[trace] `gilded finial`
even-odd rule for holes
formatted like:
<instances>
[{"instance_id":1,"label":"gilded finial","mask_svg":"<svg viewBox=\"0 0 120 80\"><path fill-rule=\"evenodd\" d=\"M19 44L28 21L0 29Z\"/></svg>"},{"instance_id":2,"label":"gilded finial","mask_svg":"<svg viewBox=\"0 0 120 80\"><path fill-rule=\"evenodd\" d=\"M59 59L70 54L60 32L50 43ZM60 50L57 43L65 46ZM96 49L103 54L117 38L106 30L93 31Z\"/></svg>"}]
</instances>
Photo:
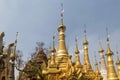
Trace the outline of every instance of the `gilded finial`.
<instances>
[{"instance_id":1,"label":"gilded finial","mask_svg":"<svg viewBox=\"0 0 120 80\"><path fill-rule=\"evenodd\" d=\"M104 52L104 50L102 46L102 44L103 43L99 42L100 48L99 47L99 52L102 53Z\"/></svg>"},{"instance_id":2,"label":"gilded finial","mask_svg":"<svg viewBox=\"0 0 120 80\"><path fill-rule=\"evenodd\" d=\"M107 47L108 47L106 55L113 55L113 53L110 48L110 42L108 34L108 29L106 27L107 37Z\"/></svg>"},{"instance_id":3,"label":"gilded finial","mask_svg":"<svg viewBox=\"0 0 120 80\"><path fill-rule=\"evenodd\" d=\"M88 45L88 42L86 36L86 25L84 24L85 29L84 32L84 40L83 45Z\"/></svg>"},{"instance_id":4,"label":"gilded finial","mask_svg":"<svg viewBox=\"0 0 120 80\"><path fill-rule=\"evenodd\" d=\"M75 53L75 67L77 71L78 69L78 68L82 67L81 64L80 59L78 46L77 37L75 39L76 46Z\"/></svg>"},{"instance_id":5,"label":"gilded finial","mask_svg":"<svg viewBox=\"0 0 120 80\"><path fill-rule=\"evenodd\" d=\"M65 31L66 29L66 28L63 23L63 13L64 15L63 3L61 3L61 6L62 10L61 8L60 20L60 24L58 30L59 31Z\"/></svg>"},{"instance_id":6,"label":"gilded finial","mask_svg":"<svg viewBox=\"0 0 120 80\"><path fill-rule=\"evenodd\" d=\"M108 34L108 30L106 28L107 34L107 44L108 48L107 46L107 51L105 55L107 56L107 62L108 66L107 73L107 80L112 80L110 79L115 80L119 80L116 73L114 65L113 58L112 57L113 53L110 48L110 44Z\"/></svg>"},{"instance_id":7,"label":"gilded finial","mask_svg":"<svg viewBox=\"0 0 120 80\"><path fill-rule=\"evenodd\" d=\"M51 64L55 64L55 52L54 43L55 35L53 35L53 40L52 44L51 53L52 54L51 57Z\"/></svg>"},{"instance_id":8,"label":"gilded finial","mask_svg":"<svg viewBox=\"0 0 120 80\"><path fill-rule=\"evenodd\" d=\"M76 48L75 53L78 54L79 54L78 44L77 40L77 36L75 39L76 44Z\"/></svg>"},{"instance_id":9,"label":"gilded finial","mask_svg":"<svg viewBox=\"0 0 120 80\"><path fill-rule=\"evenodd\" d=\"M109 48L110 46L110 42L108 32L108 28L106 28L107 38L107 44Z\"/></svg>"},{"instance_id":10,"label":"gilded finial","mask_svg":"<svg viewBox=\"0 0 120 80\"><path fill-rule=\"evenodd\" d=\"M63 23L59 25L58 30L59 33L58 38L58 46L56 54L57 53L56 55L59 56L64 55L68 55L68 51L67 50L65 40L65 32L66 28L63 24ZM63 12L61 12L61 19L63 22L62 18L63 20L62 16L63 18ZM60 5L63 6L63 5L64 4ZM63 10L63 9L62 8L62 10Z\"/></svg>"},{"instance_id":11,"label":"gilded finial","mask_svg":"<svg viewBox=\"0 0 120 80\"><path fill-rule=\"evenodd\" d=\"M61 19L60 24L63 25L63 13L64 15L63 3L61 3L61 9L62 7L61 12L60 21Z\"/></svg>"},{"instance_id":12,"label":"gilded finial","mask_svg":"<svg viewBox=\"0 0 120 80\"><path fill-rule=\"evenodd\" d=\"M53 36L52 44L51 51L51 52L55 52L54 42L55 36L54 34Z\"/></svg>"},{"instance_id":13,"label":"gilded finial","mask_svg":"<svg viewBox=\"0 0 120 80\"><path fill-rule=\"evenodd\" d=\"M64 15L63 3L61 3L61 6L62 10L61 8L61 13L60 17L61 21L60 24L63 25L63 13Z\"/></svg>"}]
</instances>

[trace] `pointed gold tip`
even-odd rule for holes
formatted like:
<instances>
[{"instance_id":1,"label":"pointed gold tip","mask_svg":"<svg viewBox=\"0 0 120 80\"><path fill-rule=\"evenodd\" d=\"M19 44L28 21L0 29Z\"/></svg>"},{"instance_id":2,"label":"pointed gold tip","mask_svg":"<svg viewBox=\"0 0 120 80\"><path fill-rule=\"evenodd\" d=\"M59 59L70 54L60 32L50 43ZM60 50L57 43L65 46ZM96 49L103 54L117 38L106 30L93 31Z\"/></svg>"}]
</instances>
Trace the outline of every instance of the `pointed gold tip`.
<instances>
[{"instance_id":1,"label":"pointed gold tip","mask_svg":"<svg viewBox=\"0 0 120 80\"><path fill-rule=\"evenodd\" d=\"M113 53L110 48L110 44L108 42L108 48L106 54L107 55L113 55Z\"/></svg>"},{"instance_id":2,"label":"pointed gold tip","mask_svg":"<svg viewBox=\"0 0 120 80\"><path fill-rule=\"evenodd\" d=\"M78 38L75 39L76 45L75 53L78 54L79 54L78 44L77 39Z\"/></svg>"},{"instance_id":3,"label":"pointed gold tip","mask_svg":"<svg viewBox=\"0 0 120 80\"><path fill-rule=\"evenodd\" d=\"M86 36L86 28L84 31L84 40L83 45L88 45L88 42Z\"/></svg>"},{"instance_id":4,"label":"pointed gold tip","mask_svg":"<svg viewBox=\"0 0 120 80\"><path fill-rule=\"evenodd\" d=\"M99 52L102 53L104 52L104 50L100 41L99 46L100 44Z\"/></svg>"},{"instance_id":5,"label":"pointed gold tip","mask_svg":"<svg viewBox=\"0 0 120 80\"><path fill-rule=\"evenodd\" d=\"M107 74L107 79L110 80L110 79L119 80L116 73L114 64L113 59L112 57L113 53L110 48L110 44L108 35L108 31L107 33L107 51L105 55L107 56L107 62L108 66L107 69L108 67L107 71L108 69ZM111 76L111 74L112 74L112 75Z\"/></svg>"},{"instance_id":6,"label":"pointed gold tip","mask_svg":"<svg viewBox=\"0 0 120 80\"><path fill-rule=\"evenodd\" d=\"M107 37L107 50L106 54L107 56L112 55L113 55L113 53L110 48L110 42L108 34L108 29L106 27Z\"/></svg>"},{"instance_id":7,"label":"pointed gold tip","mask_svg":"<svg viewBox=\"0 0 120 80\"><path fill-rule=\"evenodd\" d=\"M62 10L61 8L60 20L60 24L58 28L59 33L61 31L65 31L66 29L66 28L63 23L63 17L64 13L63 4L61 4Z\"/></svg>"},{"instance_id":8,"label":"pointed gold tip","mask_svg":"<svg viewBox=\"0 0 120 80\"><path fill-rule=\"evenodd\" d=\"M96 55L94 56L95 58L95 71L98 76L100 74L98 66L98 61L97 63ZM96 53L96 52L95 51L95 53Z\"/></svg>"},{"instance_id":9,"label":"pointed gold tip","mask_svg":"<svg viewBox=\"0 0 120 80\"><path fill-rule=\"evenodd\" d=\"M51 52L55 52L54 42L55 36L53 36L52 44L51 51Z\"/></svg>"},{"instance_id":10,"label":"pointed gold tip","mask_svg":"<svg viewBox=\"0 0 120 80\"><path fill-rule=\"evenodd\" d=\"M61 11L60 20L60 25L63 25L63 13L64 15L63 3L61 3L61 9L62 7Z\"/></svg>"}]
</instances>

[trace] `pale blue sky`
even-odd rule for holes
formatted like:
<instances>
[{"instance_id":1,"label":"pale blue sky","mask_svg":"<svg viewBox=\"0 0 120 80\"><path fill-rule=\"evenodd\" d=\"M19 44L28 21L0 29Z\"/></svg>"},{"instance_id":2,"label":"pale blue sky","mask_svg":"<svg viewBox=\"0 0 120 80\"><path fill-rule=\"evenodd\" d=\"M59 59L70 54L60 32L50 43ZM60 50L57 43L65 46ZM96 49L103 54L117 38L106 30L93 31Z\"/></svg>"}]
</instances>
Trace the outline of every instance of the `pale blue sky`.
<instances>
[{"instance_id":1,"label":"pale blue sky","mask_svg":"<svg viewBox=\"0 0 120 80\"><path fill-rule=\"evenodd\" d=\"M120 22L120 0L0 0L0 31L6 32L5 33L5 38L4 36L5 45L6 45L14 41L15 39L16 32L19 32L19 38L17 48L23 51L24 59L26 60L28 56L29 58L29 53L33 52L34 49L37 41L44 41L45 43L45 47L49 48L51 45L52 37L54 33L54 32L58 34L57 29L58 28L61 8L61 4L63 1L64 7L64 23L66 26L66 44L69 48L68 47L69 51L70 54L74 54L75 40L75 36L78 36L79 49L82 50L83 46L82 44L83 40L84 23L87 27L87 38L89 42L89 52L91 63L95 62L94 61L94 51L98 51L99 45L99 39L103 42L103 47L106 51L106 27L108 27L110 37L111 47L111 48L115 53L116 49L116 45L118 45L118 49L120 53L120 50ZM57 46L57 37L56 39L56 48ZM99 56L97 52L97 57Z\"/></svg>"}]
</instances>

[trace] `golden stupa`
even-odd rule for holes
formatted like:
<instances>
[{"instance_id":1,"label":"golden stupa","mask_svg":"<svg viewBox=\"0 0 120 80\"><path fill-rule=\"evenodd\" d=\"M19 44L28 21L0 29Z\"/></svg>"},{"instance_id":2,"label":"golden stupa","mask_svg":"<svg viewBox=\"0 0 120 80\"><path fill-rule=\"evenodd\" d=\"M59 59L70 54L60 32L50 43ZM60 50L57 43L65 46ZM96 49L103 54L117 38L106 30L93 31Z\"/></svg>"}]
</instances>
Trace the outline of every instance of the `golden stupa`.
<instances>
[{"instance_id":1,"label":"golden stupa","mask_svg":"<svg viewBox=\"0 0 120 80\"><path fill-rule=\"evenodd\" d=\"M88 44L89 43L87 39L86 29L85 31L84 29L84 39L83 44L84 56L84 60L82 65L81 63L80 56L80 52L78 46L79 46L78 44L77 37L75 40L75 53L74 51L75 56L75 60L73 63L72 58L72 57L69 53L66 46L65 37L65 33L66 27L63 23L63 8L61 13L60 20L60 24L57 29L59 33L58 38L58 45L56 50L55 47L54 42L55 36L53 36L52 45L50 51L50 52L51 53L47 59L44 53L42 49L41 52L39 49L38 54L39 55L41 56L36 56L38 57L34 59L29 61L26 65L26 66L22 72L20 72L19 78L18 80L54 80L120 80L117 78L120 78L120 61L118 57L116 64L118 65L118 77L115 70L115 66L114 66L112 57L113 53L110 48L109 38L107 37L108 48L106 53L107 59L107 65L105 60L103 52L104 52L103 47L102 49L102 45L100 42L99 54L100 52L100 69L99 71L98 63L95 56L95 72L92 68L89 57ZM36 66L33 64L37 64ZM40 61L35 61L38 60ZM39 64L37 63L40 62ZM34 72L33 74L31 73ZM38 69L37 67L38 65ZM39 68L40 66L40 70ZM44 57L46 58L43 58Z\"/></svg>"},{"instance_id":2,"label":"golden stupa","mask_svg":"<svg viewBox=\"0 0 120 80\"><path fill-rule=\"evenodd\" d=\"M55 36L53 36L51 49L50 50L50 55L47 56L44 51L44 49L40 47L36 52L37 54L27 62L25 66L22 70L17 67L14 62L17 57L16 52L16 48L18 33L17 33L15 42L11 44L5 49L1 48L3 47L2 45L3 41L4 33L0 33L0 52L1 50L0 59L0 80L13 80L15 79L14 72L14 68L16 67L16 69L20 71L17 80L120 80L120 63L119 56L117 56L117 62L116 60L117 70L117 74L116 72L114 62L112 57L113 55L113 53L110 47L110 42L107 33L107 48L106 55L107 59L106 61L103 52L104 54L104 48L103 50L102 45L100 42L99 54L100 52L100 69L99 69L97 60L95 56L95 71L92 67L91 63L90 63L88 47L89 41L88 43L87 37L86 30L84 30L84 35L83 46L84 54L83 65L81 62L80 58L80 54L78 42L77 37L75 40L75 48L74 52L75 56L75 60L73 62L72 60L72 56L70 55L66 46L65 37L65 33L66 27L63 22L63 8L61 13L60 20L60 24L57 29L59 33L58 38L58 42L57 49L56 49L54 44ZM9 63L12 59L13 63ZM8 66L12 64L14 64L15 65L10 66ZM5 57L5 58L3 57L4 55ZM118 50L117 53L118 55Z\"/></svg>"},{"instance_id":3,"label":"golden stupa","mask_svg":"<svg viewBox=\"0 0 120 80\"><path fill-rule=\"evenodd\" d=\"M103 79L100 73L99 73L97 61L95 65L96 67L96 71L93 71L93 70L90 63L88 52L88 42L86 36L86 29L84 32L84 39L83 43L84 49L84 64L82 65L80 61L80 59L79 52L80 54L78 47L77 39L75 39L76 44L75 55L75 62L72 62L71 55L70 56L66 47L65 38L65 33L66 27L63 23L63 13L61 13L60 22L60 24L58 28L59 35L58 36L58 46L57 50L55 50L54 45L54 38L53 40L53 44L51 49L51 53L50 57L48 61L48 65L47 68L42 71L42 74L45 75L44 78L46 80L101 80Z\"/></svg>"}]
</instances>

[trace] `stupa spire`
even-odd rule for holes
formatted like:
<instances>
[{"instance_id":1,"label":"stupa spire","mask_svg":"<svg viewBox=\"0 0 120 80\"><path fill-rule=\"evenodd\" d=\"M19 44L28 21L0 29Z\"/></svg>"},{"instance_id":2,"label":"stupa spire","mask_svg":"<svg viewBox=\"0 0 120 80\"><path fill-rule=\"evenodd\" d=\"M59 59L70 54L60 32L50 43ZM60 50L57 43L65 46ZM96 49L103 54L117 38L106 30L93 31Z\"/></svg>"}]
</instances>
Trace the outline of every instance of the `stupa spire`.
<instances>
[{"instance_id":1,"label":"stupa spire","mask_svg":"<svg viewBox=\"0 0 120 80\"><path fill-rule=\"evenodd\" d=\"M98 77L99 73L100 75L98 67L98 63L96 59L96 54L95 57L95 72Z\"/></svg>"},{"instance_id":2,"label":"stupa spire","mask_svg":"<svg viewBox=\"0 0 120 80\"><path fill-rule=\"evenodd\" d=\"M84 34L84 40L83 45L88 45L88 42L86 36L86 25L83 26L85 27Z\"/></svg>"},{"instance_id":3,"label":"stupa spire","mask_svg":"<svg viewBox=\"0 0 120 80\"><path fill-rule=\"evenodd\" d=\"M65 70L66 68L66 66L68 62L69 56L68 57L68 52L66 47L65 38L65 32L66 28L64 24L63 23L63 12L64 14L63 4L61 4L62 10L61 11L60 20L60 24L58 28L59 35L58 36L58 47L57 48L55 60L56 64L58 64L58 66L61 70ZM63 63L65 64L62 64Z\"/></svg>"},{"instance_id":4,"label":"stupa spire","mask_svg":"<svg viewBox=\"0 0 120 80\"><path fill-rule=\"evenodd\" d=\"M107 34L107 52L106 50L107 62L108 66L107 73L107 80L118 80L118 79L115 69L113 59L112 57L113 53L110 48L110 43L108 35L108 30L106 28Z\"/></svg>"},{"instance_id":5,"label":"stupa spire","mask_svg":"<svg viewBox=\"0 0 120 80\"><path fill-rule=\"evenodd\" d=\"M54 34L52 40L51 52L55 52L54 42L55 36Z\"/></svg>"},{"instance_id":6,"label":"stupa spire","mask_svg":"<svg viewBox=\"0 0 120 80\"><path fill-rule=\"evenodd\" d=\"M98 64L96 57L96 53L95 56L95 77L96 75L95 80L104 80L99 71Z\"/></svg>"},{"instance_id":7,"label":"stupa spire","mask_svg":"<svg viewBox=\"0 0 120 80\"><path fill-rule=\"evenodd\" d=\"M103 55L104 50L102 46L102 43L101 42L99 43L100 47L98 52L100 53L100 72L103 78L103 80L107 80L107 69L105 60L104 53Z\"/></svg>"},{"instance_id":8,"label":"stupa spire","mask_svg":"<svg viewBox=\"0 0 120 80\"><path fill-rule=\"evenodd\" d=\"M86 36L86 25L83 26L85 27L84 34L84 39L83 43L84 53L84 69L86 69L88 69L84 71L91 70L92 70L92 69L89 58L88 51L88 42ZM85 67L86 65L86 68Z\"/></svg>"},{"instance_id":9,"label":"stupa spire","mask_svg":"<svg viewBox=\"0 0 120 80\"><path fill-rule=\"evenodd\" d=\"M76 37L75 41L76 43L75 56L75 66L76 68L80 68L81 66L80 58L79 53L80 53L78 47L78 42Z\"/></svg>"},{"instance_id":10,"label":"stupa spire","mask_svg":"<svg viewBox=\"0 0 120 80\"><path fill-rule=\"evenodd\" d=\"M58 45L57 52L57 56L62 55L67 55L68 54L65 41L65 34L64 33L66 28L63 23L63 15L64 9L63 8L63 4L61 4L62 9L61 12L60 20L60 24L58 28L59 35L58 38Z\"/></svg>"},{"instance_id":11,"label":"stupa spire","mask_svg":"<svg viewBox=\"0 0 120 80\"><path fill-rule=\"evenodd\" d=\"M60 25L63 25L63 17L64 13L63 4L61 2L61 7L62 7L61 11L60 20Z\"/></svg>"},{"instance_id":12,"label":"stupa spire","mask_svg":"<svg viewBox=\"0 0 120 80\"><path fill-rule=\"evenodd\" d=\"M56 52L54 45L54 43L55 35L53 35L52 45L51 50L51 55L52 53L51 58L51 64L55 64L55 50Z\"/></svg>"}]
</instances>

